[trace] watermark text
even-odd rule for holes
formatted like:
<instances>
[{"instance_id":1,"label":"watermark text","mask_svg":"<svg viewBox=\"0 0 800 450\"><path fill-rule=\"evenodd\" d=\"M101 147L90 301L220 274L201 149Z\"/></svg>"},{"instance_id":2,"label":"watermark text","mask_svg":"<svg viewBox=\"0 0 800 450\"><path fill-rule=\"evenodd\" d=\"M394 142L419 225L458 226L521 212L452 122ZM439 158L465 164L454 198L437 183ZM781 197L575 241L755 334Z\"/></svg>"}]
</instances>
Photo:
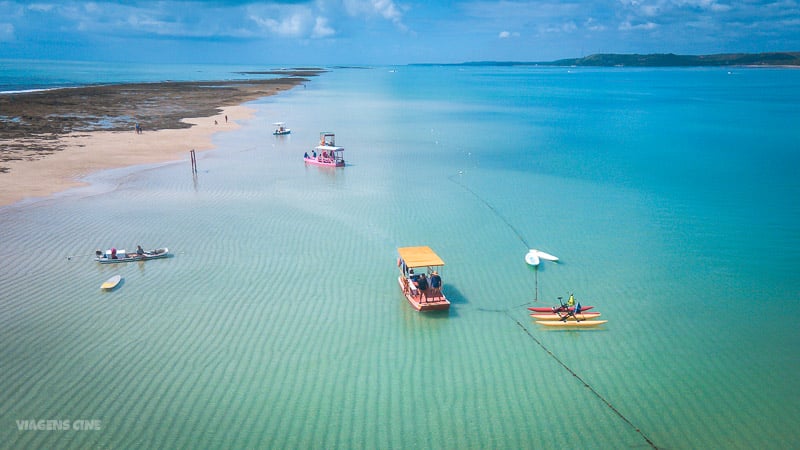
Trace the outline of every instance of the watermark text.
<instances>
[{"instance_id":1,"label":"watermark text","mask_svg":"<svg viewBox=\"0 0 800 450\"><path fill-rule=\"evenodd\" d=\"M96 419L60 420L49 419L47 420L24 419L20 420L16 420L18 431L100 431L102 428L101 420Z\"/></svg>"}]
</instances>

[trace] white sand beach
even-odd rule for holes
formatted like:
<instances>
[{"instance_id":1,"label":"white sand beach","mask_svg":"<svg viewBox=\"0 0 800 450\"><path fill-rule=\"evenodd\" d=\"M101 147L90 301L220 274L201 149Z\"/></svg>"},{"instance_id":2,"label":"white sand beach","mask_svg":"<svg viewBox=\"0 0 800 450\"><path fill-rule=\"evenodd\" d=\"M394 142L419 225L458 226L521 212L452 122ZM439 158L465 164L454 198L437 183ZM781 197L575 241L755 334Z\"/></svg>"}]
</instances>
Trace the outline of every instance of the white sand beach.
<instances>
[{"instance_id":1,"label":"white sand beach","mask_svg":"<svg viewBox=\"0 0 800 450\"><path fill-rule=\"evenodd\" d=\"M156 163L188 159L190 150L202 151L212 149L212 137L214 133L239 129L237 121L251 118L255 111L245 105L222 107L222 112L216 116L184 119L186 123L194 124L191 128L137 132L98 131L75 133L59 138L65 149L36 160L18 160L5 163L10 169L8 173L0 175L0 207L28 199L46 197L59 192L87 184L81 179L94 172L107 169L150 163Z\"/></svg>"}]
</instances>

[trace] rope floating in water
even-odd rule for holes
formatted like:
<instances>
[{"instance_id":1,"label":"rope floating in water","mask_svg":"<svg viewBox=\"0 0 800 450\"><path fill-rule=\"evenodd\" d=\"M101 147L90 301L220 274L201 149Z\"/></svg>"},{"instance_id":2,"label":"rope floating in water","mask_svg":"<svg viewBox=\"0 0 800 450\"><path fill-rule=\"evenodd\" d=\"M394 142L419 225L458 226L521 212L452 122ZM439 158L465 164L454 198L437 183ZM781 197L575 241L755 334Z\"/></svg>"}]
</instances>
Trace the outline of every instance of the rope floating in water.
<instances>
[{"instance_id":1,"label":"rope floating in water","mask_svg":"<svg viewBox=\"0 0 800 450\"><path fill-rule=\"evenodd\" d=\"M474 196L490 209L498 218L508 226L525 246L526 248L530 248L527 242L518 230L503 216L487 201L480 196L474 191L465 185L455 180L453 175L447 178L461 187L472 194Z\"/></svg>"},{"instance_id":2,"label":"rope floating in water","mask_svg":"<svg viewBox=\"0 0 800 450\"><path fill-rule=\"evenodd\" d=\"M638 428L609 401L604 397L572 369L561 360L548 348L539 340L518 320L506 311L506 315L512 320L537 344L551 357L589 390L593 394L599 399L611 410L634 430L654 449L658 448L653 441Z\"/></svg>"}]
</instances>

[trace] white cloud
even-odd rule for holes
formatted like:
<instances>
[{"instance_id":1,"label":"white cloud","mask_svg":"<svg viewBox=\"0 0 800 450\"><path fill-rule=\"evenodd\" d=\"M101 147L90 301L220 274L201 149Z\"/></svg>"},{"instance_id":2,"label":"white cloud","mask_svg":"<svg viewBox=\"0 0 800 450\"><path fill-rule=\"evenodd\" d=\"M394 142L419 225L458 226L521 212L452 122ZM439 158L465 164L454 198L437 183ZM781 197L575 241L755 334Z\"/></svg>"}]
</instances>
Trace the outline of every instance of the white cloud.
<instances>
[{"instance_id":1,"label":"white cloud","mask_svg":"<svg viewBox=\"0 0 800 450\"><path fill-rule=\"evenodd\" d=\"M328 19L321 17L317 17L315 23L314 28L311 35L312 38L323 38L331 36L335 34L335 30L328 25Z\"/></svg>"},{"instance_id":2,"label":"white cloud","mask_svg":"<svg viewBox=\"0 0 800 450\"><path fill-rule=\"evenodd\" d=\"M517 32L501 31L498 36L498 38L503 39L507 39L511 37L518 37L521 35Z\"/></svg>"},{"instance_id":3,"label":"white cloud","mask_svg":"<svg viewBox=\"0 0 800 450\"><path fill-rule=\"evenodd\" d=\"M0 23L0 42L5 41L9 41L13 40L15 35L14 33L15 29L13 24L7 23Z\"/></svg>"},{"instance_id":4,"label":"white cloud","mask_svg":"<svg viewBox=\"0 0 800 450\"><path fill-rule=\"evenodd\" d=\"M590 17L585 22L583 27L590 31L604 31L608 28L606 26L598 23L595 19Z\"/></svg>"},{"instance_id":5,"label":"white cloud","mask_svg":"<svg viewBox=\"0 0 800 450\"><path fill-rule=\"evenodd\" d=\"M311 19L309 14L299 13L297 12L288 16L279 19L267 18L252 15L249 17L261 27L266 29L273 34L284 37L300 37L304 35L307 30L311 29Z\"/></svg>"},{"instance_id":6,"label":"white cloud","mask_svg":"<svg viewBox=\"0 0 800 450\"><path fill-rule=\"evenodd\" d=\"M660 13L661 9L660 5L642 5L640 9L642 15L649 17L653 17L658 15Z\"/></svg>"},{"instance_id":7,"label":"white cloud","mask_svg":"<svg viewBox=\"0 0 800 450\"><path fill-rule=\"evenodd\" d=\"M403 22L403 17L402 8L397 5L393 0L344 0L343 3L346 12L351 16L363 16L367 17L374 16L378 16L386 20L390 21L401 30L405 31L409 28Z\"/></svg>"},{"instance_id":8,"label":"white cloud","mask_svg":"<svg viewBox=\"0 0 800 450\"><path fill-rule=\"evenodd\" d=\"M399 20L403 17L402 16L393 1L389 0L372 0L372 4L376 12L377 12L386 19L394 21Z\"/></svg>"},{"instance_id":9,"label":"white cloud","mask_svg":"<svg viewBox=\"0 0 800 450\"><path fill-rule=\"evenodd\" d=\"M48 12L52 10L55 6L53 4L35 3L33 4L27 5L27 9L30 10L40 12Z\"/></svg>"},{"instance_id":10,"label":"white cloud","mask_svg":"<svg viewBox=\"0 0 800 450\"><path fill-rule=\"evenodd\" d=\"M731 10L731 5L721 4L713 0L679 0L674 2L679 6L687 6L703 10L709 10L715 12L723 12Z\"/></svg>"},{"instance_id":11,"label":"white cloud","mask_svg":"<svg viewBox=\"0 0 800 450\"><path fill-rule=\"evenodd\" d=\"M625 21L619 24L618 30L622 31L645 30L652 30L658 27L658 25L652 22L648 22L633 24L629 21Z\"/></svg>"},{"instance_id":12,"label":"white cloud","mask_svg":"<svg viewBox=\"0 0 800 450\"><path fill-rule=\"evenodd\" d=\"M571 33L577 30L577 26L574 22L570 21L560 24L554 24L543 28L542 30L546 33Z\"/></svg>"}]
</instances>

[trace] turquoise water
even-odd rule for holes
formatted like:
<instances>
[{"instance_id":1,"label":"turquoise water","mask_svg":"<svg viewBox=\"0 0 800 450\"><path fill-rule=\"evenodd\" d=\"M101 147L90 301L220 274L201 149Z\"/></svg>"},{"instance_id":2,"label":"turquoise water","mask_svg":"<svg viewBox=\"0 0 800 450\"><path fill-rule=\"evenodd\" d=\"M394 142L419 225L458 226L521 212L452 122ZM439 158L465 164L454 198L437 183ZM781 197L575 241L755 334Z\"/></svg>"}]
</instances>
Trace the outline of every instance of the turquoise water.
<instances>
[{"instance_id":1,"label":"turquoise water","mask_svg":"<svg viewBox=\"0 0 800 450\"><path fill-rule=\"evenodd\" d=\"M794 448L800 446L798 386L800 336L792 319L799 313L800 221L798 166L800 72L791 70L478 68L404 67L337 69L287 93L252 103L259 112L239 130L214 138L219 149L198 155L199 174L193 179L187 162L111 171L93 176L94 187L71 191L48 200L0 209L0 442L11 448L686 448ZM442 274L452 309L446 314L417 314L403 298L396 283L396 246L431 245L447 263ZM549 305L571 292L610 321L596 330L544 330L527 316L526 305ZM174 258L116 266L97 265L89 258L96 248L170 247ZM350 165L337 170L303 166L301 157L324 131L334 131ZM17 420L100 420L100 431L18 431ZM560 256L560 264L544 262L536 272L522 260L531 246ZM101 293L98 285L116 273L125 277L121 288ZM281 138L270 135L274 121L286 121L293 134Z\"/></svg>"}]
</instances>

